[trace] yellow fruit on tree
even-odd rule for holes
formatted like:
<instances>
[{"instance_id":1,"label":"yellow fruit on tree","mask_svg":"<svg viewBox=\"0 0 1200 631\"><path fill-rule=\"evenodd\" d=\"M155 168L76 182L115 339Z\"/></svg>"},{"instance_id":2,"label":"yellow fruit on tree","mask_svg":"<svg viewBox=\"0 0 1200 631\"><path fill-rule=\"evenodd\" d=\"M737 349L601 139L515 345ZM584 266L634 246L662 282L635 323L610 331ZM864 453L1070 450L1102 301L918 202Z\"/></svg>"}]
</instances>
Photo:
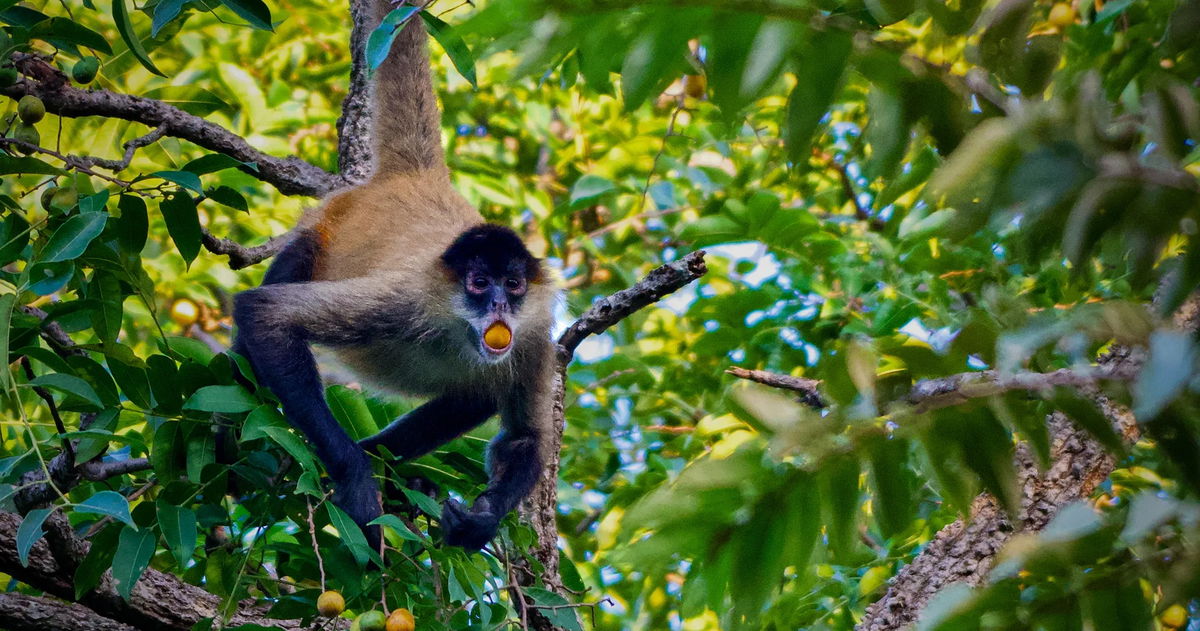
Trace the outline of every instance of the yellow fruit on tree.
<instances>
[{"instance_id":1,"label":"yellow fruit on tree","mask_svg":"<svg viewBox=\"0 0 1200 631\"><path fill-rule=\"evenodd\" d=\"M392 611L388 617L386 623L386 631L414 631L415 627L415 620L411 612L405 608L399 608Z\"/></svg>"},{"instance_id":2,"label":"yellow fruit on tree","mask_svg":"<svg viewBox=\"0 0 1200 631\"><path fill-rule=\"evenodd\" d=\"M1188 621L1188 613L1186 608L1179 604L1175 604L1167 608L1159 617L1160 622L1164 625L1173 628L1182 628Z\"/></svg>"},{"instance_id":3,"label":"yellow fruit on tree","mask_svg":"<svg viewBox=\"0 0 1200 631\"><path fill-rule=\"evenodd\" d=\"M336 591L330 590L322 593L317 600L317 609L321 616L329 618L335 617L341 614L345 609L345 604L344 599L341 594Z\"/></svg>"},{"instance_id":4,"label":"yellow fruit on tree","mask_svg":"<svg viewBox=\"0 0 1200 631\"><path fill-rule=\"evenodd\" d=\"M40 98L34 95L24 95L18 102L18 115L22 121L31 125L38 122L44 118L46 112L44 104Z\"/></svg>"},{"instance_id":5,"label":"yellow fruit on tree","mask_svg":"<svg viewBox=\"0 0 1200 631\"><path fill-rule=\"evenodd\" d=\"M200 313L198 305L190 299L184 298L179 298L171 305L170 316L173 322L185 328L198 321ZM337 596L337 592L325 592L325 594L332 594Z\"/></svg>"},{"instance_id":6,"label":"yellow fruit on tree","mask_svg":"<svg viewBox=\"0 0 1200 631\"><path fill-rule=\"evenodd\" d=\"M1068 3L1056 3L1051 9L1048 20L1050 24L1059 29L1063 29L1075 23L1076 17L1074 8Z\"/></svg>"}]
</instances>

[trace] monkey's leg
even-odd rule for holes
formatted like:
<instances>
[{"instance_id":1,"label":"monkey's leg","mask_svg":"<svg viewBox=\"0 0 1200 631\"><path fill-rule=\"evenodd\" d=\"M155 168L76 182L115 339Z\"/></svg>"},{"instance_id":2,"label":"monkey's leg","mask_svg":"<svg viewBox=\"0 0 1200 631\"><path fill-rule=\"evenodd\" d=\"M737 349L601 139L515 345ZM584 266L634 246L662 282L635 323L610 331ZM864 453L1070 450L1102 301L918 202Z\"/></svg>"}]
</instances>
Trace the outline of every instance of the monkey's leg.
<instances>
[{"instance_id":1,"label":"monkey's leg","mask_svg":"<svg viewBox=\"0 0 1200 631\"><path fill-rule=\"evenodd\" d=\"M423 455L483 423L497 411L498 405L489 397L482 397L463 394L447 394L429 401L399 418L374 436L363 440L358 443L369 452L381 445L394 455L407 459Z\"/></svg>"},{"instance_id":2,"label":"monkey's leg","mask_svg":"<svg viewBox=\"0 0 1200 631\"><path fill-rule=\"evenodd\" d=\"M334 502L361 526L379 516L381 509L377 483L372 476L368 456L346 433L336 421L324 400L322 383L308 343L346 343L379 334L378 327L392 327L395 323L381 313L385 305L391 305L394 316L397 297L387 284L379 279L344 280L270 285L240 293L235 298L234 317L239 329L239 344L262 384L270 388L280 398L288 421L305 435L326 467L337 489ZM378 538L377 529L367 529L368 537Z\"/></svg>"},{"instance_id":3,"label":"monkey's leg","mask_svg":"<svg viewBox=\"0 0 1200 631\"><path fill-rule=\"evenodd\" d=\"M490 479L487 489L476 498L470 509L456 500L447 500L443 508L442 523L447 543L471 550L479 550L496 535L500 521L526 497L536 483L542 468L542 455L540 451L540 437L532 432L512 433L505 429L489 446L488 460Z\"/></svg>"}]
</instances>

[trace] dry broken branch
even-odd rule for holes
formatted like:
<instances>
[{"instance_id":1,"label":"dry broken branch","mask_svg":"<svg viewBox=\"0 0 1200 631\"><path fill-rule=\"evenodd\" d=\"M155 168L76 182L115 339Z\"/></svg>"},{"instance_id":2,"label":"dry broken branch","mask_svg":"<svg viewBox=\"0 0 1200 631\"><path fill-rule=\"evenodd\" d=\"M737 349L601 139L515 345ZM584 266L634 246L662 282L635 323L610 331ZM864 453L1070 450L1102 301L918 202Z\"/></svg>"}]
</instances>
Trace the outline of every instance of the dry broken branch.
<instances>
[{"instance_id":1,"label":"dry broken branch","mask_svg":"<svg viewBox=\"0 0 1200 631\"><path fill-rule=\"evenodd\" d=\"M258 263L274 256L286 245L290 236L286 234L269 239L266 243L256 246L247 247L229 239L216 237L206 229L202 229L201 238L202 244L210 253L229 256L229 267L235 271Z\"/></svg>"}]
</instances>

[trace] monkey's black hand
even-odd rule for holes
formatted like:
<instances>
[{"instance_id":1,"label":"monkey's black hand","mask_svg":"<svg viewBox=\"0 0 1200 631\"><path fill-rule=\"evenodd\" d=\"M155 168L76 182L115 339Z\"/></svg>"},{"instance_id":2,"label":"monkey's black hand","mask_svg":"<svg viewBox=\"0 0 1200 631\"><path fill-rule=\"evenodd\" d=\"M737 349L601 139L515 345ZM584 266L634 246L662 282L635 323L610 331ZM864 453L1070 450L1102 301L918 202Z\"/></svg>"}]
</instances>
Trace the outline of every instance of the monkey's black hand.
<instances>
[{"instance_id":1,"label":"monkey's black hand","mask_svg":"<svg viewBox=\"0 0 1200 631\"><path fill-rule=\"evenodd\" d=\"M355 472L334 480L335 484L334 504L343 510L363 531L371 548L378 551L380 547L381 535L379 526L367 526L367 524L382 515L381 497L377 483L367 467L364 472Z\"/></svg>"},{"instance_id":2,"label":"monkey's black hand","mask_svg":"<svg viewBox=\"0 0 1200 631\"><path fill-rule=\"evenodd\" d=\"M479 497L470 509L460 502L450 499L445 502L442 513L441 525L445 535L446 543L464 548L469 551L478 551L496 536L501 516L493 512L490 502L485 498Z\"/></svg>"}]
</instances>

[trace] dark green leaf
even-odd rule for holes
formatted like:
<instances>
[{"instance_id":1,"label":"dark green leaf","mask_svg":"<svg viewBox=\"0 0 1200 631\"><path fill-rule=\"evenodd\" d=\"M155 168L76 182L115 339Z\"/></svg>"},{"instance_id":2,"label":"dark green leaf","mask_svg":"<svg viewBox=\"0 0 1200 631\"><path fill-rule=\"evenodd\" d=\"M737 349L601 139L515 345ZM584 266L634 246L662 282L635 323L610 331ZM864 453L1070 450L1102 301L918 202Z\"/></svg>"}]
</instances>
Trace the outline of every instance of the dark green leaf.
<instances>
[{"instance_id":1,"label":"dark green leaf","mask_svg":"<svg viewBox=\"0 0 1200 631\"><path fill-rule=\"evenodd\" d=\"M159 525L168 548L175 557L179 568L185 570L196 548L198 538L195 512L188 508L170 504L160 497L156 502L156 507Z\"/></svg>"},{"instance_id":2,"label":"dark green leaf","mask_svg":"<svg viewBox=\"0 0 1200 631\"><path fill-rule=\"evenodd\" d=\"M112 7L114 20L118 31L134 56L143 66L152 73L162 77L166 77L154 64L149 57L139 38L135 32L124 0L113 0Z\"/></svg>"},{"instance_id":3,"label":"dark green leaf","mask_svg":"<svg viewBox=\"0 0 1200 631\"><path fill-rule=\"evenodd\" d=\"M421 11L420 15L427 26L431 35L443 48L457 70L473 87L477 87L477 82L474 56L460 35L454 28L427 11Z\"/></svg>"},{"instance_id":4,"label":"dark green leaf","mask_svg":"<svg viewBox=\"0 0 1200 631\"><path fill-rule=\"evenodd\" d=\"M1123 456L1125 452L1125 446L1124 442L1114 429L1112 423L1096 406L1094 402L1082 396L1075 389L1064 387L1059 387L1054 390L1051 400L1055 408L1061 411L1099 442L1115 456Z\"/></svg>"},{"instance_id":5,"label":"dark green leaf","mask_svg":"<svg viewBox=\"0 0 1200 631\"><path fill-rule=\"evenodd\" d=\"M248 212L249 209L248 204L244 196L233 188L223 185L217 187L208 189L205 193L206 197L216 202L243 212Z\"/></svg>"},{"instance_id":6,"label":"dark green leaf","mask_svg":"<svg viewBox=\"0 0 1200 631\"><path fill-rule=\"evenodd\" d=\"M183 166L180 170L198 175L202 175L219 171L231 168L247 168L257 172L257 165L254 163L245 163L241 161L224 154L216 153L211 153L190 161Z\"/></svg>"},{"instance_id":7,"label":"dark green leaf","mask_svg":"<svg viewBox=\"0 0 1200 631\"><path fill-rule=\"evenodd\" d=\"M0 175L21 174L62 175L63 171L47 163L32 157L14 157L0 154Z\"/></svg>"},{"instance_id":8,"label":"dark green leaf","mask_svg":"<svg viewBox=\"0 0 1200 631\"><path fill-rule=\"evenodd\" d=\"M128 501L119 493L112 491L102 491L75 505L75 512L97 514L108 516L127 524L131 528L137 528L130 514Z\"/></svg>"},{"instance_id":9,"label":"dark green leaf","mask_svg":"<svg viewBox=\"0 0 1200 631\"><path fill-rule=\"evenodd\" d=\"M402 6L391 11L384 17L379 26L374 29L369 36L366 46L366 56L369 67L373 70L378 68L388 56L394 41L400 30L421 8L414 6Z\"/></svg>"},{"instance_id":10,"label":"dark green leaf","mask_svg":"<svg viewBox=\"0 0 1200 631\"><path fill-rule=\"evenodd\" d=\"M100 34L67 18L54 17L40 23L33 29L31 34L35 37L52 43L60 47L65 48L70 45L75 45L93 49L111 55L113 51L107 40Z\"/></svg>"},{"instance_id":11,"label":"dark green leaf","mask_svg":"<svg viewBox=\"0 0 1200 631\"><path fill-rule=\"evenodd\" d=\"M255 28L267 31L273 31L270 10L262 0L220 0L222 4L244 19Z\"/></svg>"},{"instance_id":12,"label":"dark green leaf","mask_svg":"<svg viewBox=\"0 0 1200 631\"><path fill-rule=\"evenodd\" d=\"M112 524L102 530L90 540L91 545L88 553L75 571L74 580L75 592L77 600L100 584L101 577L111 566L116 550L120 531L124 530L124 525Z\"/></svg>"},{"instance_id":13,"label":"dark green leaf","mask_svg":"<svg viewBox=\"0 0 1200 631\"><path fill-rule=\"evenodd\" d=\"M183 6L190 0L162 0L155 5L152 23L151 37L157 37L161 29L179 15Z\"/></svg>"},{"instance_id":14,"label":"dark green leaf","mask_svg":"<svg viewBox=\"0 0 1200 631\"><path fill-rule=\"evenodd\" d=\"M148 233L148 216L145 202L140 197L131 195L121 195L117 204L121 215L117 220L119 242L123 250L130 254L139 254L146 244Z\"/></svg>"},{"instance_id":15,"label":"dark green leaf","mask_svg":"<svg viewBox=\"0 0 1200 631\"><path fill-rule=\"evenodd\" d=\"M616 190L615 184L606 178L594 175L588 174L580 177L572 187L570 198L572 206L580 205L593 202L605 194Z\"/></svg>"},{"instance_id":16,"label":"dark green leaf","mask_svg":"<svg viewBox=\"0 0 1200 631\"><path fill-rule=\"evenodd\" d=\"M188 266L195 259L199 252L201 245L201 228L195 202L187 193L179 192L161 201L160 207L170 235L180 253Z\"/></svg>"},{"instance_id":17,"label":"dark green leaf","mask_svg":"<svg viewBox=\"0 0 1200 631\"><path fill-rule=\"evenodd\" d=\"M240 385L214 385L201 388L192 395L184 405L185 409L224 413L234 413L247 412L259 406L259 400Z\"/></svg>"},{"instance_id":18,"label":"dark green leaf","mask_svg":"<svg viewBox=\"0 0 1200 631\"><path fill-rule=\"evenodd\" d=\"M554 626L571 631L581 631L582 627L574 610L563 596L542 588L530 587L523 590L524 594L534 602L533 607L550 621Z\"/></svg>"},{"instance_id":19,"label":"dark green leaf","mask_svg":"<svg viewBox=\"0 0 1200 631\"><path fill-rule=\"evenodd\" d=\"M1149 357L1133 388L1134 404L1134 414L1139 421L1145 421L1153 418L1182 392L1193 376L1197 363L1197 353L1191 336L1183 332L1171 330L1159 330L1151 334Z\"/></svg>"},{"instance_id":20,"label":"dark green leaf","mask_svg":"<svg viewBox=\"0 0 1200 631\"><path fill-rule=\"evenodd\" d=\"M158 177L177 184L198 194L203 194L203 188L200 180L196 173L184 170L178 171L160 171L150 174L150 177Z\"/></svg>"},{"instance_id":21,"label":"dark green leaf","mask_svg":"<svg viewBox=\"0 0 1200 631\"><path fill-rule=\"evenodd\" d=\"M78 397L92 404L98 410L105 406L92 386L82 379L73 375L58 373L42 375L30 381L29 385L46 388Z\"/></svg>"},{"instance_id":22,"label":"dark green leaf","mask_svg":"<svg viewBox=\"0 0 1200 631\"><path fill-rule=\"evenodd\" d=\"M331 523L338 531L344 545L348 546L355 559L361 568L365 566L370 554L370 550L363 532L346 513L331 503L327 503L326 506Z\"/></svg>"},{"instance_id":23,"label":"dark green leaf","mask_svg":"<svg viewBox=\"0 0 1200 631\"><path fill-rule=\"evenodd\" d=\"M884 537L890 538L904 531L909 525L916 508L910 481L911 475L907 469L908 453L908 442L894 437L875 441L870 447L869 456L871 479L875 492L872 496L872 504L877 522Z\"/></svg>"},{"instance_id":24,"label":"dark green leaf","mask_svg":"<svg viewBox=\"0 0 1200 631\"><path fill-rule=\"evenodd\" d=\"M30 226L23 216L17 213L9 213L0 223L0 265L6 265L19 257L28 243L30 236Z\"/></svg>"},{"instance_id":25,"label":"dark green leaf","mask_svg":"<svg viewBox=\"0 0 1200 631\"><path fill-rule=\"evenodd\" d=\"M790 159L797 163L805 163L808 159L813 135L840 88L852 47L851 36L841 30L815 31L802 57L797 74L797 83L789 97L784 136Z\"/></svg>"},{"instance_id":26,"label":"dark green leaf","mask_svg":"<svg viewBox=\"0 0 1200 631\"><path fill-rule=\"evenodd\" d=\"M11 317L17 296L16 292L0 295L0 359L6 367L10 362L9 358L11 327ZM7 393L12 380L12 376L9 370L4 369L0 371L0 386Z\"/></svg>"},{"instance_id":27,"label":"dark green leaf","mask_svg":"<svg viewBox=\"0 0 1200 631\"><path fill-rule=\"evenodd\" d=\"M28 559L32 546L45 534L42 526L45 520L54 509L50 508L30 510L23 519L16 533L16 545L19 561L23 567L28 567Z\"/></svg>"},{"instance_id":28,"label":"dark green leaf","mask_svg":"<svg viewBox=\"0 0 1200 631\"><path fill-rule=\"evenodd\" d=\"M108 217L102 213L88 213L74 216L70 218L54 232L47 244L40 253L39 260L43 263L52 263L72 260L80 256L91 242L102 232Z\"/></svg>"},{"instance_id":29,"label":"dark green leaf","mask_svg":"<svg viewBox=\"0 0 1200 631\"><path fill-rule=\"evenodd\" d=\"M138 531L126 526L120 534L116 551L112 564L112 575L116 591L128 602L132 589L148 565L156 546L156 539L153 533L148 530Z\"/></svg>"}]
</instances>

